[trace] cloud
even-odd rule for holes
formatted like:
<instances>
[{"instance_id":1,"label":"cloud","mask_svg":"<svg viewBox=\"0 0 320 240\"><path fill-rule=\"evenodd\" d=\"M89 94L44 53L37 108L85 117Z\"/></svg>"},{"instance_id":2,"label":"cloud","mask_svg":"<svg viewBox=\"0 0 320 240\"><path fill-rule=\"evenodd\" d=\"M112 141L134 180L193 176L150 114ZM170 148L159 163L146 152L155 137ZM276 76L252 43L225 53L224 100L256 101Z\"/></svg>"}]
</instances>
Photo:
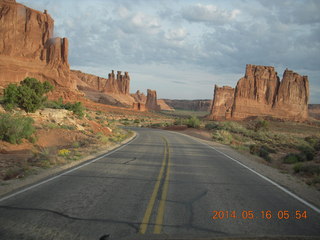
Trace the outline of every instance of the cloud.
<instances>
[{"instance_id":1,"label":"cloud","mask_svg":"<svg viewBox=\"0 0 320 240\"><path fill-rule=\"evenodd\" d=\"M121 0L117 1L105 0L71 0L67 1L61 0L23 0L24 4L39 10L47 9L49 13L55 20L55 35L69 38L69 61L72 66L81 66L85 69L92 68L99 69L94 73L104 77L111 69L127 70L132 73L138 69L141 73L132 75L132 86L139 82L141 89L145 86L159 90L161 94L167 97L200 98L212 98L213 83L234 86L239 77L243 75L246 63L275 66L280 75L286 67L305 75L309 75L312 101L320 101L315 90L320 88L320 14L320 1L312 0L289 0L215 1L215 5L208 4L209 1L199 0L197 5L192 1L153 1L141 0L137 1ZM175 80L184 82L183 91L168 90Z\"/></svg>"},{"instance_id":2,"label":"cloud","mask_svg":"<svg viewBox=\"0 0 320 240\"><path fill-rule=\"evenodd\" d=\"M214 5L205 5L198 3L198 4L186 7L182 10L182 17L189 21L190 22L205 22L209 23L218 24L218 25L227 23L232 20L235 19L240 12L241 11L237 9L230 11L223 10Z\"/></svg>"}]
</instances>

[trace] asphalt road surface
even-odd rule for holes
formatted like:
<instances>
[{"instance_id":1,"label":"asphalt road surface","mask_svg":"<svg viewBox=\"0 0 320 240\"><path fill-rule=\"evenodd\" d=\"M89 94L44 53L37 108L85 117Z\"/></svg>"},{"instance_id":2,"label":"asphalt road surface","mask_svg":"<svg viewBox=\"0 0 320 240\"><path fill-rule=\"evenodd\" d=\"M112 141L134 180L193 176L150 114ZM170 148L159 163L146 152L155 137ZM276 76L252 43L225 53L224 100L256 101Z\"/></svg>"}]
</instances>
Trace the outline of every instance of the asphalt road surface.
<instances>
[{"instance_id":1,"label":"asphalt road surface","mask_svg":"<svg viewBox=\"0 0 320 240\"><path fill-rule=\"evenodd\" d=\"M212 148L183 135L167 131L146 129L136 129L138 135L132 142L112 153L73 171L68 171L59 176L5 199L0 199L0 239L56 239L87 239L91 240L106 239L151 239L155 238L176 239L192 239L212 237L225 237L238 236L242 237L271 236L315 236L320 238L320 214L303 203L238 163Z\"/></svg>"}]
</instances>

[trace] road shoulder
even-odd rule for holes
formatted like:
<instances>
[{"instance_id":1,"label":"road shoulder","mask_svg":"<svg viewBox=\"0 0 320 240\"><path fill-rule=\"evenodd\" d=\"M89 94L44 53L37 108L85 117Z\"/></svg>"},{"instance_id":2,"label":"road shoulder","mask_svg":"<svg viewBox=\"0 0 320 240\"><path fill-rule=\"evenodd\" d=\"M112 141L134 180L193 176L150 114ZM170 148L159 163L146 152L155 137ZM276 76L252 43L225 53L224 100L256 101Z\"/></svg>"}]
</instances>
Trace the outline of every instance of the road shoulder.
<instances>
[{"instance_id":1,"label":"road shoulder","mask_svg":"<svg viewBox=\"0 0 320 240\"><path fill-rule=\"evenodd\" d=\"M101 150L93 154L91 154L76 161L71 162L66 164L46 169L41 169L37 172L24 178L20 179L14 179L3 182L0 186L0 197L10 194L32 185L60 174L68 170L81 165L103 155L115 150L120 147L136 138L137 134L133 130L133 135L120 143L107 147L107 149Z\"/></svg>"},{"instance_id":2,"label":"road shoulder","mask_svg":"<svg viewBox=\"0 0 320 240\"><path fill-rule=\"evenodd\" d=\"M262 163L261 158L255 156L245 152L240 152L226 145L210 141L205 140L187 133L172 131L172 132L184 135L189 137L197 141L208 145L213 147L219 151L223 153L245 165L251 169L275 182L281 186L287 189L298 196L319 208L320 206L320 192L314 188L308 185L301 180L289 174L284 173L279 170Z\"/></svg>"}]
</instances>

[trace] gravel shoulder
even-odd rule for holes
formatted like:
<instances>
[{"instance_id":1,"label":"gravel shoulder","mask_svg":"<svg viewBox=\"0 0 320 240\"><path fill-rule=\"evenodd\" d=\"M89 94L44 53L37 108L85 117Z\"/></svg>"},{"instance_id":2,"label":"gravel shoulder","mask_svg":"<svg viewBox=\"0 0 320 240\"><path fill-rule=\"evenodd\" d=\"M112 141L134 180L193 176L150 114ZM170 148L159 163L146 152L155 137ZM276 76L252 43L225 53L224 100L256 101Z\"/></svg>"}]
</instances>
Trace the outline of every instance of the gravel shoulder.
<instances>
[{"instance_id":1,"label":"gravel shoulder","mask_svg":"<svg viewBox=\"0 0 320 240\"><path fill-rule=\"evenodd\" d=\"M109 153L109 152L118 148L134 139L137 133L133 132L133 135L125 140L118 144L113 145L103 149L99 149L96 153L89 155L76 161L71 162L67 164L62 165L53 167L48 169L40 169L34 174L32 174L24 178L18 179L14 179L2 182L0 186L0 198L5 196L21 190L21 189L53 177L62 173L70 169L81 165L102 155Z\"/></svg>"},{"instance_id":2,"label":"gravel shoulder","mask_svg":"<svg viewBox=\"0 0 320 240\"><path fill-rule=\"evenodd\" d=\"M213 147L218 150L231 157L235 159L264 176L275 182L303 199L319 208L320 206L320 192L314 188L308 185L301 180L289 174L284 173L279 170L264 164L264 160L258 157L246 152L240 152L226 145L207 140L207 136L203 134L193 131L186 130L184 131L173 131L185 135L186 135L198 141Z\"/></svg>"}]
</instances>

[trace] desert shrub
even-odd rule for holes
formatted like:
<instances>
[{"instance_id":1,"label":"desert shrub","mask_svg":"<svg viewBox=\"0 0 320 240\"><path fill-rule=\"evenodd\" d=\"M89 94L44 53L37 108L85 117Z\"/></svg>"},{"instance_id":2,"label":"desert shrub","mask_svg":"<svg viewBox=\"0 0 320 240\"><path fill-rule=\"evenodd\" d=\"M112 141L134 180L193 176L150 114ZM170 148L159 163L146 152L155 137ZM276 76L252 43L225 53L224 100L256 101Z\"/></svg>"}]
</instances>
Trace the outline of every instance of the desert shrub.
<instances>
[{"instance_id":1,"label":"desert shrub","mask_svg":"<svg viewBox=\"0 0 320 240\"><path fill-rule=\"evenodd\" d=\"M176 119L175 120L173 123L175 125L180 125L178 126L182 125L185 125L186 123L186 121L184 119L180 118Z\"/></svg>"},{"instance_id":2,"label":"desert shrub","mask_svg":"<svg viewBox=\"0 0 320 240\"><path fill-rule=\"evenodd\" d=\"M139 119L135 119L134 122L135 124L139 124L140 122L140 120Z\"/></svg>"},{"instance_id":3,"label":"desert shrub","mask_svg":"<svg viewBox=\"0 0 320 240\"><path fill-rule=\"evenodd\" d=\"M298 162L302 162L303 160L302 156L298 154L291 153L287 155L283 158L283 163L290 164L296 163Z\"/></svg>"},{"instance_id":4,"label":"desert shrub","mask_svg":"<svg viewBox=\"0 0 320 240\"><path fill-rule=\"evenodd\" d=\"M200 123L201 123L199 119L197 117L193 116L189 118L187 122L187 126L191 128L198 128L200 127Z\"/></svg>"},{"instance_id":5,"label":"desert shrub","mask_svg":"<svg viewBox=\"0 0 320 240\"><path fill-rule=\"evenodd\" d=\"M298 164L294 166L294 169L295 173L300 173L308 175L314 175L319 176L320 174L320 166L318 165L305 165L299 164L298 166Z\"/></svg>"},{"instance_id":6,"label":"desert shrub","mask_svg":"<svg viewBox=\"0 0 320 240\"><path fill-rule=\"evenodd\" d=\"M301 168L302 168L303 164L299 162L300 163L295 163L293 167L294 172L296 173L300 172Z\"/></svg>"},{"instance_id":7,"label":"desert shrub","mask_svg":"<svg viewBox=\"0 0 320 240\"><path fill-rule=\"evenodd\" d=\"M63 108L67 110L71 111L80 118L83 118L84 114L84 111L85 109L81 102L77 102L72 104L73 103L67 102L69 103L64 104L64 107Z\"/></svg>"},{"instance_id":8,"label":"desert shrub","mask_svg":"<svg viewBox=\"0 0 320 240\"><path fill-rule=\"evenodd\" d=\"M48 98L43 95L54 89L53 86L47 81L43 83L34 78L27 78L21 81L19 87L15 84L10 84L4 91L4 99L3 101L6 109L10 110L16 107L19 107L27 112L34 112L41 107L46 100Z\"/></svg>"},{"instance_id":9,"label":"desert shrub","mask_svg":"<svg viewBox=\"0 0 320 240\"><path fill-rule=\"evenodd\" d=\"M58 151L58 155L64 157L68 157L70 155L71 151L67 149L62 149Z\"/></svg>"},{"instance_id":10,"label":"desert shrub","mask_svg":"<svg viewBox=\"0 0 320 240\"><path fill-rule=\"evenodd\" d=\"M255 124L254 129L256 132L259 131L267 131L269 127L269 122L267 120L261 119L262 120L258 120Z\"/></svg>"},{"instance_id":11,"label":"desert shrub","mask_svg":"<svg viewBox=\"0 0 320 240\"><path fill-rule=\"evenodd\" d=\"M0 140L6 141L14 144L19 143L21 143L22 139L29 139L35 131L35 129L33 126L34 122L32 118L17 115L7 114L0 114Z\"/></svg>"},{"instance_id":12,"label":"desert shrub","mask_svg":"<svg viewBox=\"0 0 320 240\"><path fill-rule=\"evenodd\" d=\"M84 112L85 108L82 104L81 102L76 102L74 103L68 102L64 104L63 101L64 100L60 97L57 101L46 101L44 104L45 107L55 109L65 109L73 112L78 118L82 119L84 115ZM91 119L88 120L92 120L92 117Z\"/></svg>"},{"instance_id":13,"label":"desert shrub","mask_svg":"<svg viewBox=\"0 0 320 240\"><path fill-rule=\"evenodd\" d=\"M313 147L308 146L304 146L299 148L301 152L301 157L303 157L308 161L309 161L313 160L316 153Z\"/></svg>"},{"instance_id":14,"label":"desert shrub","mask_svg":"<svg viewBox=\"0 0 320 240\"><path fill-rule=\"evenodd\" d=\"M275 150L265 145L258 145L254 144L249 146L250 153L261 157L265 159L265 160L269 162L271 161L271 157L268 155L271 153L275 153Z\"/></svg>"},{"instance_id":15,"label":"desert shrub","mask_svg":"<svg viewBox=\"0 0 320 240\"><path fill-rule=\"evenodd\" d=\"M209 123L205 125L205 128L208 130L217 130L222 129L222 128L219 123L215 122L211 122L213 123Z\"/></svg>"},{"instance_id":16,"label":"desert shrub","mask_svg":"<svg viewBox=\"0 0 320 240\"><path fill-rule=\"evenodd\" d=\"M218 141L226 144L230 144L232 142L233 138L233 137L231 133L225 130L217 130L213 133L212 138L213 136L213 140L217 140Z\"/></svg>"}]
</instances>

